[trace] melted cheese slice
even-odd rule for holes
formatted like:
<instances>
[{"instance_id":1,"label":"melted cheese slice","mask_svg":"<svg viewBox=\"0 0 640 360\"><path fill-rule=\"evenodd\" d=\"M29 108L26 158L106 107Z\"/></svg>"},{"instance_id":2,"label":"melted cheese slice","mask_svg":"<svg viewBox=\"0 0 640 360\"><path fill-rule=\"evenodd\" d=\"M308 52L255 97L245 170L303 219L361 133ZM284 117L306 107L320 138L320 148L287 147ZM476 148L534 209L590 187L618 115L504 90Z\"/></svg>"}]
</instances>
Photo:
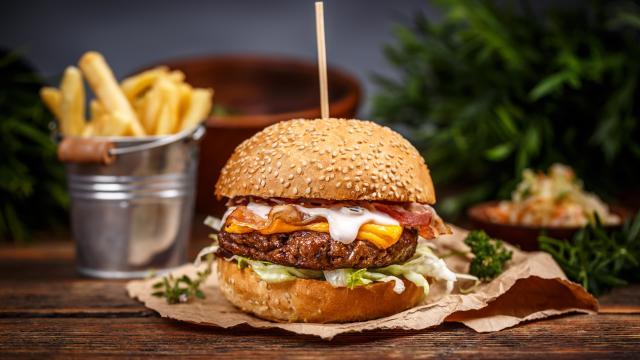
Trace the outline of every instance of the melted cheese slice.
<instances>
[{"instance_id":1,"label":"melted cheese slice","mask_svg":"<svg viewBox=\"0 0 640 360\"><path fill-rule=\"evenodd\" d=\"M304 225L294 225L286 223L279 219L275 219L269 227L261 229L240 225L234 219L230 219L227 223L224 229L227 233L241 234L256 231L264 235L280 233L285 233L304 230L329 233L329 222L317 222ZM363 225L359 228L356 239L369 241L379 248L386 249L394 244L399 240L404 227L397 225L381 225L368 223Z\"/></svg>"}]
</instances>

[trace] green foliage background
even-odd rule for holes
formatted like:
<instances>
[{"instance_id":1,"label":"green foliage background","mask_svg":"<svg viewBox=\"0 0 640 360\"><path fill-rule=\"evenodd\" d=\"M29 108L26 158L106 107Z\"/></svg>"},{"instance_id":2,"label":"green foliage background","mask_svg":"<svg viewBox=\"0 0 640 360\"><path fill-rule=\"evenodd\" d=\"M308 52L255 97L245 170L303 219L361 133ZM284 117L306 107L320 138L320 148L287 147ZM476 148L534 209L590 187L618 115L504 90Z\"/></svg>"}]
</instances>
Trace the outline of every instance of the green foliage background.
<instances>
[{"instance_id":1,"label":"green foliage background","mask_svg":"<svg viewBox=\"0 0 640 360\"><path fill-rule=\"evenodd\" d=\"M545 168L555 162L570 164L585 181L587 188L605 195L626 186L637 186L640 163L640 110L634 99L639 99L638 81L640 74L640 9L638 1L585 1L582 6L547 9L535 14L529 1L495 3L490 1L448 0L437 2L443 14L443 21L433 22L420 14L411 26L399 26L395 31L395 43L385 48L385 54L398 73L399 80L377 77L379 91L373 102L373 116L407 134L423 153L440 188L449 184L464 184L466 190L441 202L439 210L446 215L457 214L470 203L496 197L508 197L524 168Z\"/></svg>"},{"instance_id":2,"label":"green foliage background","mask_svg":"<svg viewBox=\"0 0 640 360\"><path fill-rule=\"evenodd\" d=\"M56 157L56 147L49 135L49 126L53 120L49 112L44 107L39 98L39 89L45 84L17 53L0 52L0 239L18 241L28 240L34 230L55 228L59 224L66 222L66 209L68 202L63 169Z\"/></svg>"}]
</instances>

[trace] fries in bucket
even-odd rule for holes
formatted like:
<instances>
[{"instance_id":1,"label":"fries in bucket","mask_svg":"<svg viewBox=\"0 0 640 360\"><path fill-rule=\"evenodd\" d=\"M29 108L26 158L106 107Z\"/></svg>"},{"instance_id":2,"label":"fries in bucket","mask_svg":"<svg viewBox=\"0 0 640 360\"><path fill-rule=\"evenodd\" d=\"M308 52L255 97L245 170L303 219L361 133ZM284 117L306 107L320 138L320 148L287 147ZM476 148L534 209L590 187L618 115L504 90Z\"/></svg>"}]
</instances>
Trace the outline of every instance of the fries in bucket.
<instances>
[{"instance_id":1,"label":"fries in bucket","mask_svg":"<svg viewBox=\"0 0 640 360\"><path fill-rule=\"evenodd\" d=\"M190 129L196 126L210 114L212 106L213 89L194 88L186 83L184 73L161 66L141 72L118 83L111 69L101 54L91 51L82 56L77 67L71 66L66 69L59 88L43 87L40 92L42 100L58 120L60 132L66 136L138 136L167 135ZM89 102L89 115L87 118L84 85L85 78L96 97Z\"/></svg>"}]
</instances>

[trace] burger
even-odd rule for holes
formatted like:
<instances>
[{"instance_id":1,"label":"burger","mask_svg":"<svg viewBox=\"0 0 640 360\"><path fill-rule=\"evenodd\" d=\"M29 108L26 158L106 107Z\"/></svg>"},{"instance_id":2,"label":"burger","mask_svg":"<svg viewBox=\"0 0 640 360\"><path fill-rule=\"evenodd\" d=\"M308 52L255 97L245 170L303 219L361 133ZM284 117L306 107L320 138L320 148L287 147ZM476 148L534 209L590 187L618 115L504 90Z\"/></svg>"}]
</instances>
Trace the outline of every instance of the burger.
<instances>
[{"instance_id":1,"label":"burger","mask_svg":"<svg viewBox=\"0 0 640 360\"><path fill-rule=\"evenodd\" d=\"M337 119L283 121L266 128L238 146L222 170L215 187L217 199L228 198L228 208L221 221L216 245L204 252L215 252L220 290L229 301L242 310L271 321L320 323L362 321L391 315L420 304L429 292L429 282L444 282L449 292L457 278L431 250L427 241L450 231L431 206L436 199L431 177L425 162L416 149L398 133L369 121Z\"/></svg>"}]
</instances>

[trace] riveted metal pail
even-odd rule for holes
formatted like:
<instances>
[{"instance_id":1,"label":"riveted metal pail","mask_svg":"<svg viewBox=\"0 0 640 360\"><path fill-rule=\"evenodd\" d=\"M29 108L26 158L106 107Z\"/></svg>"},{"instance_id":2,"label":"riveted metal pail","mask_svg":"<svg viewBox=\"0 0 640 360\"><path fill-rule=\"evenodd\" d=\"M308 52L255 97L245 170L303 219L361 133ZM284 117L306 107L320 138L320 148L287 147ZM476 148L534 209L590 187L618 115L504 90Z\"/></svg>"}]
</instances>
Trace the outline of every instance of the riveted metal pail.
<instances>
[{"instance_id":1,"label":"riveted metal pail","mask_svg":"<svg viewBox=\"0 0 640 360\"><path fill-rule=\"evenodd\" d=\"M116 157L110 164L65 162L71 201L71 220L73 237L75 241L77 269L84 275L103 278L133 278L146 276L150 270L161 271L175 267L187 261L187 248L193 214L195 184L198 155L198 142L204 133L203 126L171 136L140 138L110 138L109 155Z\"/></svg>"}]
</instances>

